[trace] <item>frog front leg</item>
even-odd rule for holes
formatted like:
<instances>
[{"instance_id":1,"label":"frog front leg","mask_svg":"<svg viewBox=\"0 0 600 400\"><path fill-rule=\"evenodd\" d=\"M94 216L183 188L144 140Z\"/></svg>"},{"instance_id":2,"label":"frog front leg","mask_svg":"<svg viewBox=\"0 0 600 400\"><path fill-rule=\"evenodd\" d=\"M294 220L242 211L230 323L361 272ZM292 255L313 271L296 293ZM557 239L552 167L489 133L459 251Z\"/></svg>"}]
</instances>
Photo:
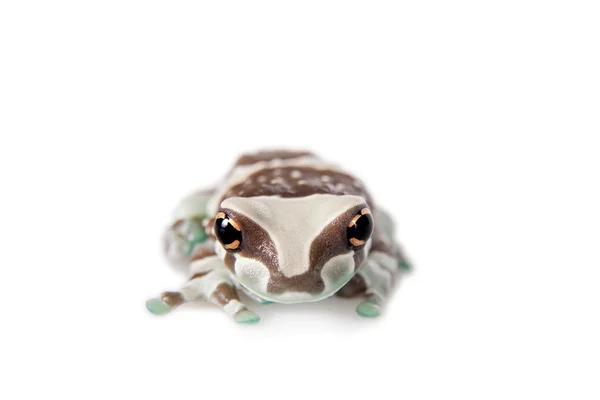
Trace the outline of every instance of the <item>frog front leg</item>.
<instances>
[{"instance_id":1,"label":"frog front leg","mask_svg":"<svg viewBox=\"0 0 600 400\"><path fill-rule=\"evenodd\" d=\"M388 298L398 273L398 259L383 252L376 251L370 254L362 268L359 271L357 275L364 281L365 290L364 292L367 298L358 305L356 310L359 315L365 317L376 317L380 315L383 302Z\"/></svg>"},{"instance_id":2,"label":"frog front leg","mask_svg":"<svg viewBox=\"0 0 600 400\"><path fill-rule=\"evenodd\" d=\"M163 292L159 297L148 300L146 304L149 311L155 314L166 314L176 307L186 302L203 299L220 307L238 323L257 323L260 319L257 314L250 310L246 306L240 299L230 275L220 260L206 248L202 248L195 256L190 266L190 277L186 284L179 290L170 292Z\"/></svg>"},{"instance_id":3,"label":"frog front leg","mask_svg":"<svg viewBox=\"0 0 600 400\"><path fill-rule=\"evenodd\" d=\"M372 248L367 258L354 277L343 287L337 293L338 296L348 298L362 295L367 297L357 306L356 310L359 315L365 317L376 317L380 315L382 305L389 296L396 280L400 274L408 269L408 264L398 245L385 241L380 237L375 240Z\"/></svg>"}]
</instances>

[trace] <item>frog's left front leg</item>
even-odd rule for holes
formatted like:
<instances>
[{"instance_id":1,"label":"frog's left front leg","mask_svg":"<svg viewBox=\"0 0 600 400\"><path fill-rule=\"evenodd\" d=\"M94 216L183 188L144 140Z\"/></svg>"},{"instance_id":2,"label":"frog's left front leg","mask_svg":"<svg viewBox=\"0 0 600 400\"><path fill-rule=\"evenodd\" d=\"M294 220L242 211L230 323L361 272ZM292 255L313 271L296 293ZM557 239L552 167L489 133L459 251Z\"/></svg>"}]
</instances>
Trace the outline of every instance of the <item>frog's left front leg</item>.
<instances>
[{"instance_id":1,"label":"frog's left front leg","mask_svg":"<svg viewBox=\"0 0 600 400\"><path fill-rule=\"evenodd\" d=\"M169 312L174 308L186 302L203 299L219 306L237 322L242 323L257 323L260 319L257 314L247 308L245 304L241 302L234 284L227 270L216 256L212 255L192 262L190 266L191 276L186 284L176 292L163 292L159 298L147 300L147 307L153 314L164 314Z\"/></svg>"},{"instance_id":2,"label":"frog's left front leg","mask_svg":"<svg viewBox=\"0 0 600 400\"><path fill-rule=\"evenodd\" d=\"M367 298L359 304L356 310L359 315L366 317L376 317L380 315L382 304L389 295L391 291L398 272L398 260L394 257L383 252L376 251L369 255L366 261L357 274L358 278L363 280Z\"/></svg>"},{"instance_id":3,"label":"frog's left front leg","mask_svg":"<svg viewBox=\"0 0 600 400\"><path fill-rule=\"evenodd\" d=\"M366 317L375 317L380 315L382 303L388 297L399 274L410 268L400 247L394 240L395 227L393 221L384 210L379 209L376 214L377 221L380 225L373 234L370 251L365 262L354 277L338 294L345 297L349 297L358 294L366 294L367 299L360 303L356 310L359 315Z\"/></svg>"},{"instance_id":4,"label":"frog's left front leg","mask_svg":"<svg viewBox=\"0 0 600 400\"><path fill-rule=\"evenodd\" d=\"M401 255L375 249L369 255L355 276L343 287L338 291L337 295L343 297L354 297L358 295L366 295L366 299L359 304L356 309L357 313L364 317L376 317L380 315L382 303L388 298L398 274L401 272L399 267Z\"/></svg>"}]
</instances>

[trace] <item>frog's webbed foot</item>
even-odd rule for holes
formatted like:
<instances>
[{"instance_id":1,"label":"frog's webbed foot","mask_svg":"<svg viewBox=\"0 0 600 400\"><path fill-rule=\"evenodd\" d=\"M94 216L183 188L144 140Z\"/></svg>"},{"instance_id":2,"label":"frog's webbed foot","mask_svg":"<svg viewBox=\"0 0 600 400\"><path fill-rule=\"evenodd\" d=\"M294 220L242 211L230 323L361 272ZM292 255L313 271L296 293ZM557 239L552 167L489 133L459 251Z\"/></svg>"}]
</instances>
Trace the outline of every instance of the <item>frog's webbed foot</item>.
<instances>
[{"instance_id":1,"label":"frog's webbed foot","mask_svg":"<svg viewBox=\"0 0 600 400\"><path fill-rule=\"evenodd\" d=\"M260 317L254 312L253 311L248 309L243 309L245 310L238 311L233 317L235 321L239 323L250 324L256 323L260 321Z\"/></svg>"},{"instance_id":2,"label":"frog's webbed foot","mask_svg":"<svg viewBox=\"0 0 600 400\"><path fill-rule=\"evenodd\" d=\"M370 253L367 259L356 275L341 289L336 294L341 297L354 297L360 295L366 295L366 298L357 306L356 311L359 316L371 318L378 317L381 313L381 309L383 304L389 295L396 277L400 269L398 265L398 258L394 255L381 251L375 250Z\"/></svg>"},{"instance_id":3,"label":"frog's webbed foot","mask_svg":"<svg viewBox=\"0 0 600 400\"><path fill-rule=\"evenodd\" d=\"M367 317L372 318L379 316L381 312L381 307L378 300L374 297L369 297L358 305L356 309L357 314L363 317Z\"/></svg>"},{"instance_id":4,"label":"frog's webbed foot","mask_svg":"<svg viewBox=\"0 0 600 400\"><path fill-rule=\"evenodd\" d=\"M165 292L158 298L154 298L147 301L146 305L149 311L158 315L166 314L176 307L186 302L203 299L220 307L237 322L247 324L259 322L259 316L248 308L240 299L228 272L216 256L212 255L195 260L191 266L191 276L187 283L177 292Z\"/></svg>"},{"instance_id":5,"label":"frog's webbed foot","mask_svg":"<svg viewBox=\"0 0 600 400\"><path fill-rule=\"evenodd\" d=\"M146 301L146 305L147 309L152 313L156 315L161 315L166 314L173 310L176 307L184 302L183 298L179 292L163 292L159 298L152 298Z\"/></svg>"}]
</instances>

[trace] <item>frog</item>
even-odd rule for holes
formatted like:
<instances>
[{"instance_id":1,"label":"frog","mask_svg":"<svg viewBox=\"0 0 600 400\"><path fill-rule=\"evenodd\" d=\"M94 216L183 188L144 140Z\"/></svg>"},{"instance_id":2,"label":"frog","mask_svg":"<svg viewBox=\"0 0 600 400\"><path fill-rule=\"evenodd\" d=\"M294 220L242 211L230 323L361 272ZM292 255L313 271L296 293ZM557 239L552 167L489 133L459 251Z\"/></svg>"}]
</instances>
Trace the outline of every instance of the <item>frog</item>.
<instances>
[{"instance_id":1,"label":"frog","mask_svg":"<svg viewBox=\"0 0 600 400\"><path fill-rule=\"evenodd\" d=\"M178 203L164 235L165 254L170 262L187 267L189 277L178 290L166 291L146 302L147 309L153 314L163 315L188 302L203 300L218 306L238 323L249 324L260 322L260 318L246 303L255 301L261 304L281 303L288 304L320 301L335 295L345 298L361 298L356 308L357 315L368 318L378 317L399 276L410 269L410 265L395 237L395 223L387 212L374 202L363 181L333 163L327 161L309 151L277 150L263 150L241 154L218 185L210 189L193 192ZM249 300L241 300L240 292Z\"/></svg>"}]
</instances>

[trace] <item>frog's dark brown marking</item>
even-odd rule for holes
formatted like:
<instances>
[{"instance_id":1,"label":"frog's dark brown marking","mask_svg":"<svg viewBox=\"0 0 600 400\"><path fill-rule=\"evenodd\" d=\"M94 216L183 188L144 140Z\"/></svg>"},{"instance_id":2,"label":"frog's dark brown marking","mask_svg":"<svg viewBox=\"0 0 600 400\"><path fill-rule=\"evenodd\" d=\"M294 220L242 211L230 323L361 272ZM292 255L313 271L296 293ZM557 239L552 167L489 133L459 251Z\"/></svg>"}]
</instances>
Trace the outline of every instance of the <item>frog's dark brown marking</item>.
<instances>
[{"instance_id":1,"label":"frog's dark brown marking","mask_svg":"<svg viewBox=\"0 0 600 400\"><path fill-rule=\"evenodd\" d=\"M265 265L270 270L276 270L278 266L278 257L276 248L267 232L252 220L230 209L224 209L225 213L231 216L231 218L236 220L240 228L242 235L242 243L237 252L241 257L254 259ZM227 252L224 262L229 269L234 272L235 259L231 253Z\"/></svg>"},{"instance_id":2,"label":"frog's dark brown marking","mask_svg":"<svg viewBox=\"0 0 600 400\"><path fill-rule=\"evenodd\" d=\"M190 281L196 279L196 278L200 278L206 275L212 271L208 270L210 271L204 271L193 274L189 279Z\"/></svg>"},{"instance_id":3,"label":"frog's dark brown marking","mask_svg":"<svg viewBox=\"0 0 600 400\"><path fill-rule=\"evenodd\" d=\"M310 167L293 167L267 168L259 170L251 175L241 183L233 186L221 197L220 201L233 197L278 196L285 198L302 197L316 194L349 195L364 197L368 205L372 208L372 201L362 184L350 175L328 169L323 170Z\"/></svg>"},{"instance_id":4,"label":"frog's dark brown marking","mask_svg":"<svg viewBox=\"0 0 600 400\"><path fill-rule=\"evenodd\" d=\"M363 293L368 289L363 277L359 275L355 275L352 279L337 292L336 295L342 297L353 297L359 294Z\"/></svg>"},{"instance_id":5,"label":"frog's dark brown marking","mask_svg":"<svg viewBox=\"0 0 600 400\"><path fill-rule=\"evenodd\" d=\"M170 228L174 230L175 230L181 226L187 220L183 219L179 219L175 221L174 221L171 226Z\"/></svg>"},{"instance_id":6,"label":"frog's dark brown marking","mask_svg":"<svg viewBox=\"0 0 600 400\"><path fill-rule=\"evenodd\" d=\"M354 208L338 217L325 228L314 240L311 245L309 255L309 269L302 274L287 278L278 270L271 272L271 276L268 287L269 293L281 293L287 291L294 291L307 292L313 294L321 294L326 287L321 275L322 270L326 263L332 258L339 255L348 253L350 250L347 245L346 230L349 221L362 206Z\"/></svg>"},{"instance_id":7,"label":"frog's dark brown marking","mask_svg":"<svg viewBox=\"0 0 600 400\"><path fill-rule=\"evenodd\" d=\"M276 159L286 160L296 158L310 156L314 156L312 153L304 151L295 151L276 150L272 151L263 151L251 154L244 154L239 157L234 166L245 166L254 164L265 161L270 161Z\"/></svg>"},{"instance_id":8,"label":"frog's dark brown marking","mask_svg":"<svg viewBox=\"0 0 600 400\"><path fill-rule=\"evenodd\" d=\"M353 256L355 264L355 268L354 266L355 271L359 269L362 265L366 257L366 252L364 246L360 248L355 250L354 256Z\"/></svg>"},{"instance_id":9,"label":"frog's dark brown marking","mask_svg":"<svg viewBox=\"0 0 600 400\"><path fill-rule=\"evenodd\" d=\"M220 283L213 292L210 296L213 301L222 306L227 305L231 300L235 300L240 301L236 290L231 286L225 283Z\"/></svg>"},{"instance_id":10,"label":"frog's dark brown marking","mask_svg":"<svg viewBox=\"0 0 600 400\"><path fill-rule=\"evenodd\" d=\"M346 228L353 216L365 206L360 205L350 209L330 223L315 239L310 248L309 259L310 269L302 274L287 278L279 269L279 262L276 248L267 232L258 225L248 218L230 209L223 210L237 220L243 236L242 245L238 253L242 257L256 260L267 267L270 273L267 289L269 293L281 293L289 291L307 292L313 294L320 294L325 288L325 284L321 276L321 272L326 263L333 257L350 252L347 241ZM223 262L229 270L235 272L235 257L228 251ZM354 253L355 268L358 268L365 258L365 251L363 247Z\"/></svg>"},{"instance_id":11,"label":"frog's dark brown marking","mask_svg":"<svg viewBox=\"0 0 600 400\"><path fill-rule=\"evenodd\" d=\"M386 254L390 256L394 256L394 253L391 247L384 241L379 238L374 238L372 244L372 246L370 250L372 252L381 252Z\"/></svg>"},{"instance_id":12,"label":"frog's dark brown marking","mask_svg":"<svg viewBox=\"0 0 600 400\"><path fill-rule=\"evenodd\" d=\"M225 267L231 271L233 273L235 273L235 258L230 252L226 252L225 255L223 262L224 262Z\"/></svg>"},{"instance_id":13,"label":"frog's dark brown marking","mask_svg":"<svg viewBox=\"0 0 600 400\"><path fill-rule=\"evenodd\" d=\"M202 225L204 228L205 232L209 238L213 239L211 240L216 240L216 237L214 233L214 223L215 219L213 218L205 218L202 223Z\"/></svg>"},{"instance_id":14,"label":"frog's dark brown marking","mask_svg":"<svg viewBox=\"0 0 600 400\"><path fill-rule=\"evenodd\" d=\"M192 258L192 262L201 260L202 259L212 256L216 255L214 248L200 247L201 248L197 248Z\"/></svg>"},{"instance_id":15,"label":"frog's dark brown marking","mask_svg":"<svg viewBox=\"0 0 600 400\"><path fill-rule=\"evenodd\" d=\"M163 292L160 297L163 302L172 307L174 307L180 305L184 303L184 299L181 293L177 292Z\"/></svg>"}]
</instances>

